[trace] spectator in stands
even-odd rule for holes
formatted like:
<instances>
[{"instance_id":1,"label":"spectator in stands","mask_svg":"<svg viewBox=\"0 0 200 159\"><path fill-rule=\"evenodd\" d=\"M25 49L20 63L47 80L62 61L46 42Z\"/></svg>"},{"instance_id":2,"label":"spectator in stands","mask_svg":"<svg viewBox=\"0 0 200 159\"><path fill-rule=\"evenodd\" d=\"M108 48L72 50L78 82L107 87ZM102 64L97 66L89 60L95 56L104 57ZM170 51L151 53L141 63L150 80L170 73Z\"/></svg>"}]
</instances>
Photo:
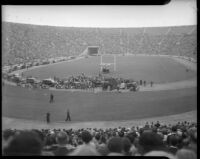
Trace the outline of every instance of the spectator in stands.
<instances>
[{"instance_id":1,"label":"spectator in stands","mask_svg":"<svg viewBox=\"0 0 200 159\"><path fill-rule=\"evenodd\" d=\"M177 125L173 125L171 129L172 133L171 131L171 135L178 133L177 132Z\"/></svg>"},{"instance_id":2,"label":"spectator in stands","mask_svg":"<svg viewBox=\"0 0 200 159\"><path fill-rule=\"evenodd\" d=\"M100 137L99 144L96 148L99 153L103 156L104 156L108 155L109 151L106 144L106 139L104 135L101 135Z\"/></svg>"},{"instance_id":3,"label":"spectator in stands","mask_svg":"<svg viewBox=\"0 0 200 159\"><path fill-rule=\"evenodd\" d=\"M109 152L108 156L123 156L122 152L123 150L122 139L119 137L112 137L108 142L107 146L109 150L110 154Z\"/></svg>"},{"instance_id":4,"label":"spectator in stands","mask_svg":"<svg viewBox=\"0 0 200 159\"><path fill-rule=\"evenodd\" d=\"M123 154L126 156L131 156L131 154L130 150L131 146L132 146L130 140L128 139L130 138L124 137L122 139L123 150Z\"/></svg>"},{"instance_id":5,"label":"spectator in stands","mask_svg":"<svg viewBox=\"0 0 200 159\"><path fill-rule=\"evenodd\" d=\"M177 159L197 159L197 156L195 152L191 150L187 149L181 149L177 151L176 155Z\"/></svg>"},{"instance_id":6,"label":"spectator in stands","mask_svg":"<svg viewBox=\"0 0 200 159\"><path fill-rule=\"evenodd\" d=\"M91 144L92 139L92 135L87 131L83 131L81 134L82 139L83 143L84 144L79 146L69 155L74 156L98 156L100 155L97 151L94 145Z\"/></svg>"},{"instance_id":7,"label":"spectator in stands","mask_svg":"<svg viewBox=\"0 0 200 159\"><path fill-rule=\"evenodd\" d=\"M173 125L171 128L171 132L167 135L167 145L170 145L170 136L173 135L177 135L177 125Z\"/></svg>"},{"instance_id":8,"label":"spectator in stands","mask_svg":"<svg viewBox=\"0 0 200 159\"><path fill-rule=\"evenodd\" d=\"M47 151L54 151L57 147L57 146L56 143L57 145L56 140L56 135L54 131L52 129L51 131L49 130L47 134L45 142L45 147L43 148Z\"/></svg>"},{"instance_id":9,"label":"spectator in stands","mask_svg":"<svg viewBox=\"0 0 200 159\"><path fill-rule=\"evenodd\" d=\"M167 152L163 151L151 151L147 153L143 156L158 156L167 157L169 159L175 159L177 158L173 155Z\"/></svg>"},{"instance_id":10,"label":"spectator in stands","mask_svg":"<svg viewBox=\"0 0 200 159\"><path fill-rule=\"evenodd\" d=\"M138 152L137 147L136 149L137 143L137 135L135 131L129 133L125 136L130 140L131 144L131 146L130 151L132 156L135 156Z\"/></svg>"},{"instance_id":11,"label":"spectator in stands","mask_svg":"<svg viewBox=\"0 0 200 159\"><path fill-rule=\"evenodd\" d=\"M42 143L43 151L42 149L42 154L40 155L45 156L53 156L53 153L49 151L49 152L44 150L44 148L46 140L45 134L43 132L36 129L31 130L36 133L40 139Z\"/></svg>"},{"instance_id":12,"label":"spectator in stands","mask_svg":"<svg viewBox=\"0 0 200 159\"><path fill-rule=\"evenodd\" d=\"M56 136L56 141L58 145L56 149L57 150L55 150L52 152L56 155L54 156L65 156L71 151L67 148L66 144L67 145L69 138L67 134L63 131L60 131Z\"/></svg>"},{"instance_id":13,"label":"spectator in stands","mask_svg":"<svg viewBox=\"0 0 200 159\"><path fill-rule=\"evenodd\" d=\"M36 133L42 142L43 146L45 143L45 135L42 133L43 132L37 129L33 129L32 131Z\"/></svg>"},{"instance_id":14,"label":"spectator in stands","mask_svg":"<svg viewBox=\"0 0 200 159\"><path fill-rule=\"evenodd\" d=\"M141 155L143 155L151 151L156 150L166 150L166 149L162 141L162 140L161 136L153 132L149 131L145 132L143 132L140 137L139 140L138 150Z\"/></svg>"},{"instance_id":15,"label":"spectator in stands","mask_svg":"<svg viewBox=\"0 0 200 159\"><path fill-rule=\"evenodd\" d=\"M148 122L145 123L145 128L148 128L146 129L150 128L150 126Z\"/></svg>"},{"instance_id":16,"label":"spectator in stands","mask_svg":"<svg viewBox=\"0 0 200 159\"><path fill-rule=\"evenodd\" d=\"M189 143L188 148L192 150L197 153L197 131L196 127L193 127L188 130L189 136Z\"/></svg>"},{"instance_id":17,"label":"spectator in stands","mask_svg":"<svg viewBox=\"0 0 200 159\"><path fill-rule=\"evenodd\" d=\"M175 155L178 149L179 138L178 135L174 134L172 136L171 134L168 138L168 148L171 153Z\"/></svg>"},{"instance_id":18,"label":"spectator in stands","mask_svg":"<svg viewBox=\"0 0 200 159\"><path fill-rule=\"evenodd\" d=\"M94 137L93 140L93 142L96 146L99 145L100 140L100 136L101 137L99 133L97 132Z\"/></svg>"},{"instance_id":19,"label":"spectator in stands","mask_svg":"<svg viewBox=\"0 0 200 159\"><path fill-rule=\"evenodd\" d=\"M42 149L42 142L36 133L32 131L22 131L21 133L15 136L14 137L11 141L6 149L4 149L4 155L9 156L37 156L41 155Z\"/></svg>"},{"instance_id":20,"label":"spectator in stands","mask_svg":"<svg viewBox=\"0 0 200 159\"><path fill-rule=\"evenodd\" d=\"M49 129L45 129L39 130L35 129L30 131L12 130L8 129L3 131L3 138L2 145L3 155L43 155L47 156L56 155L56 156L63 155L102 155L104 156L109 155L113 156L120 155L131 155L135 156L142 155L148 156L154 155L158 156L162 154L165 156L169 156L170 159L173 154L178 154L179 150L186 149L191 151L196 154L197 152L197 125L193 123L186 122L178 123L172 126L170 125L162 125L157 122L157 128L152 122L150 126L150 124L146 122L144 126L128 128L123 127L103 129L90 128L84 129L73 130L73 129L64 130L56 129L51 130ZM183 152L187 154L184 156L190 156L188 152ZM183 155L182 151L179 155ZM190 158L195 158L194 155ZM38 149L39 147L43 150Z\"/></svg>"},{"instance_id":21,"label":"spectator in stands","mask_svg":"<svg viewBox=\"0 0 200 159\"><path fill-rule=\"evenodd\" d=\"M155 125L157 128L160 127L160 122L158 120L157 123Z\"/></svg>"},{"instance_id":22,"label":"spectator in stands","mask_svg":"<svg viewBox=\"0 0 200 159\"><path fill-rule=\"evenodd\" d=\"M6 147L7 149L7 145L8 146L10 142L13 138L15 134L15 132L14 131L10 129L7 129L3 131L2 142L2 153Z\"/></svg>"}]
</instances>

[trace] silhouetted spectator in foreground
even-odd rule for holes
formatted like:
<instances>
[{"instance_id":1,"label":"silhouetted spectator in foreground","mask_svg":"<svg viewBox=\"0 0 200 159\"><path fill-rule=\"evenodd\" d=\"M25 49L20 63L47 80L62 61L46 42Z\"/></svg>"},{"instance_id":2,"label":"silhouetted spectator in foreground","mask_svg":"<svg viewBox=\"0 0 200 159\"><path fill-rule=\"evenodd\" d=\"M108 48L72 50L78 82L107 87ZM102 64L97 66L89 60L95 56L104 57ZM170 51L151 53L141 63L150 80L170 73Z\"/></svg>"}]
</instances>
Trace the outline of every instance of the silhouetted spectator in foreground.
<instances>
[{"instance_id":1,"label":"silhouetted spectator in foreground","mask_svg":"<svg viewBox=\"0 0 200 159\"><path fill-rule=\"evenodd\" d=\"M108 156L130 156L128 155L137 156L165 156L171 159L192 159L196 159L197 151L197 123L189 122L179 122L173 125L169 124L168 125L157 122L157 124L151 123L148 120L144 126L133 126L128 128L124 127L102 129L92 128L80 129L76 130L70 129L38 129L34 129L30 131L26 131L13 129L6 129L2 131L2 151L3 155L31 155L52 156L54 155L59 156L63 155L88 156L95 156L99 155Z\"/></svg>"},{"instance_id":2,"label":"silhouetted spectator in foreground","mask_svg":"<svg viewBox=\"0 0 200 159\"><path fill-rule=\"evenodd\" d=\"M130 151L132 156L134 156L137 152L138 154L136 146L137 144L136 145L137 139L136 141L137 136L136 132L133 131L133 132L127 134L126 137L130 140L131 144L131 146Z\"/></svg>"},{"instance_id":3,"label":"silhouetted spectator in foreground","mask_svg":"<svg viewBox=\"0 0 200 159\"><path fill-rule=\"evenodd\" d=\"M97 151L103 156L104 156L108 155L109 151L106 144L106 140L105 136L101 136L100 138L99 145L97 147Z\"/></svg>"},{"instance_id":4,"label":"silhouetted spectator in foreground","mask_svg":"<svg viewBox=\"0 0 200 159\"><path fill-rule=\"evenodd\" d=\"M110 152L108 155L109 156L123 156L122 152L123 148L122 141L120 137L112 137L108 142L107 146Z\"/></svg>"},{"instance_id":5,"label":"silhouetted spectator in foreground","mask_svg":"<svg viewBox=\"0 0 200 159\"><path fill-rule=\"evenodd\" d=\"M68 150L66 146L68 142L69 138L67 134L63 131L59 132L56 136L56 141L58 145L58 147L53 152L55 156L65 156L71 151L69 150Z\"/></svg>"},{"instance_id":6,"label":"silhouetted spectator in foreground","mask_svg":"<svg viewBox=\"0 0 200 159\"><path fill-rule=\"evenodd\" d=\"M15 132L14 131L10 129L7 129L3 131L2 140L2 150L3 150L8 146L10 142L13 138L15 134Z\"/></svg>"},{"instance_id":7,"label":"silhouetted spectator in foreground","mask_svg":"<svg viewBox=\"0 0 200 159\"><path fill-rule=\"evenodd\" d=\"M82 137L83 144L78 146L71 154L68 155L72 156L100 156L100 155L97 151L95 145L91 143L92 139L92 135L87 131L83 131L81 134L81 139Z\"/></svg>"},{"instance_id":8,"label":"silhouetted spectator in foreground","mask_svg":"<svg viewBox=\"0 0 200 159\"><path fill-rule=\"evenodd\" d=\"M145 132L143 132L140 137L139 140L139 153L143 155L151 151L156 150L166 150L166 148L164 146L161 136L153 132L149 131Z\"/></svg>"},{"instance_id":9,"label":"silhouetted spectator in foreground","mask_svg":"<svg viewBox=\"0 0 200 159\"><path fill-rule=\"evenodd\" d=\"M123 154L126 156L131 156L131 154L130 150L131 146L132 146L130 141L127 137L123 137L122 140L123 150Z\"/></svg>"},{"instance_id":10,"label":"silhouetted spectator in foreground","mask_svg":"<svg viewBox=\"0 0 200 159\"><path fill-rule=\"evenodd\" d=\"M163 151L151 151L147 153L143 156L155 156L165 157L169 159L177 159L175 156L167 152ZM147 158L148 158L149 157L147 157Z\"/></svg>"},{"instance_id":11,"label":"silhouetted spectator in foreground","mask_svg":"<svg viewBox=\"0 0 200 159\"><path fill-rule=\"evenodd\" d=\"M189 143L188 148L192 150L196 153L197 153L197 128L193 127L188 130L188 131L190 138L190 142Z\"/></svg>"},{"instance_id":12,"label":"silhouetted spectator in foreground","mask_svg":"<svg viewBox=\"0 0 200 159\"><path fill-rule=\"evenodd\" d=\"M27 131L23 131L25 132L19 132L21 133L15 136L14 136L13 140L9 143L8 147L4 150L4 155L9 156L37 156L41 155L42 149L42 142L38 136L35 132Z\"/></svg>"},{"instance_id":13,"label":"silhouetted spectator in foreground","mask_svg":"<svg viewBox=\"0 0 200 159\"><path fill-rule=\"evenodd\" d=\"M169 143L168 148L171 153L175 155L178 149L179 138L178 135L174 134L175 135L171 135L168 137L168 141Z\"/></svg>"},{"instance_id":14,"label":"silhouetted spectator in foreground","mask_svg":"<svg viewBox=\"0 0 200 159\"><path fill-rule=\"evenodd\" d=\"M181 149L177 151L176 155L177 159L197 159L197 156L195 152L191 150L187 149Z\"/></svg>"}]
</instances>

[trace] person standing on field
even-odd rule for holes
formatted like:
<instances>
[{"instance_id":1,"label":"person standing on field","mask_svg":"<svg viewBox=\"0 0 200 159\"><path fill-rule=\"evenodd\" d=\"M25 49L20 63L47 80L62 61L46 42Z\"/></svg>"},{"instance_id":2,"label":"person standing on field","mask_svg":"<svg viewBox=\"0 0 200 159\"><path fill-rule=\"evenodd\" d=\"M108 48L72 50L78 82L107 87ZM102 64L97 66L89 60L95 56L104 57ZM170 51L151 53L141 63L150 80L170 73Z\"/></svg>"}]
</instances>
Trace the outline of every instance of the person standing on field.
<instances>
[{"instance_id":1,"label":"person standing on field","mask_svg":"<svg viewBox=\"0 0 200 159\"><path fill-rule=\"evenodd\" d=\"M48 113L50 112L46 113L46 121L48 125L50 122L50 113Z\"/></svg>"},{"instance_id":2,"label":"person standing on field","mask_svg":"<svg viewBox=\"0 0 200 159\"><path fill-rule=\"evenodd\" d=\"M142 85L142 80L140 80L140 85Z\"/></svg>"},{"instance_id":3,"label":"person standing on field","mask_svg":"<svg viewBox=\"0 0 200 159\"><path fill-rule=\"evenodd\" d=\"M151 88L153 85L153 81L151 81Z\"/></svg>"},{"instance_id":4,"label":"person standing on field","mask_svg":"<svg viewBox=\"0 0 200 159\"><path fill-rule=\"evenodd\" d=\"M50 103L53 103L54 101L54 97L52 93L50 95Z\"/></svg>"},{"instance_id":5,"label":"person standing on field","mask_svg":"<svg viewBox=\"0 0 200 159\"><path fill-rule=\"evenodd\" d=\"M146 86L146 81L143 81L144 86Z\"/></svg>"}]
</instances>

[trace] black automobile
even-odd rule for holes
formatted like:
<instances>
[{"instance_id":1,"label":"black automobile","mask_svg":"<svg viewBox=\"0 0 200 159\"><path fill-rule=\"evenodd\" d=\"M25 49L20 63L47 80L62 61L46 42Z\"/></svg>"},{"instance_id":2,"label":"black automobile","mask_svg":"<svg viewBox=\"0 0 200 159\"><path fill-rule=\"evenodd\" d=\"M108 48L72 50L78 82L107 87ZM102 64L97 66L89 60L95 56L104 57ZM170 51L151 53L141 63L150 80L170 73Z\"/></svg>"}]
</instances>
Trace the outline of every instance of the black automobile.
<instances>
[{"instance_id":1,"label":"black automobile","mask_svg":"<svg viewBox=\"0 0 200 159\"><path fill-rule=\"evenodd\" d=\"M104 73L109 73L111 71L107 68L103 68L102 71Z\"/></svg>"}]
</instances>

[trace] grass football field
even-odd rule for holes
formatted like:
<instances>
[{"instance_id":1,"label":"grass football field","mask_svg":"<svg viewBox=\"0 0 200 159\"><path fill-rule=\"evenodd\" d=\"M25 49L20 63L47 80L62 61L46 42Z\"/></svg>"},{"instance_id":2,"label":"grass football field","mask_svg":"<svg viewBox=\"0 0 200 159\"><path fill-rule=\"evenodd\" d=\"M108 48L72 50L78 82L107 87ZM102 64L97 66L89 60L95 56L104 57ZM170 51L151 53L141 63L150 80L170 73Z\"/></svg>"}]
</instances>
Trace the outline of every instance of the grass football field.
<instances>
[{"instance_id":1,"label":"grass football field","mask_svg":"<svg viewBox=\"0 0 200 159\"><path fill-rule=\"evenodd\" d=\"M4 86L3 88L2 115L6 117L27 119L32 120L37 120L44 121L46 113L50 111L52 121L63 121L65 120L67 108L69 108L71 112L71 116L73 121L100 121L123 120L129 120L139 118L177 114L193 110L196 110L197 105L196 102L196 88L181 89L177 90L172 90L149 92L139 92L117 93L102 92L94 94L94 93L73 92L61 91L53 91L55 102L56 103L50 104L49 101L50 90L31 90L23 88L12 86Z\"/></svg>"},{"instance_id":2,"label":"grass football field","mask_svg":"<svg viewBox=\"0 0 200 159\"><path fill-rule=\"evenodd\" d=\"M109 66L111 71L111 76L126 78L131 78L135 80L139 80L154 81L154 83L165 83L189 79L195 77L196 73L192 71L186 72L186 68L182 65L176 61L170 58L165 57L153 56L121 56L116 58L116 72L113 72L113 65ZM98 75L100 70L100 59L99 55L94 57L86 58L75 61L59 63L38 68L24 72L24 75L29 76L38 77L39 79L43 79L56 76L62 78L70 76L80 75L81 73L85 73L86 75L91 76ZM103 63L113 63L113 56L103 56Z\"/></svg>"},{"instance_id":3,"label":"grass football field","mask_svg":"<svg viewBox=\"0 0 200 159\"><path fill-rule=\"evenodd\" d=\"M2 87L2 113L3 117L16 118L32 120L45 121L47 111L51 113L51 120L54 122L65 120L67 108L69 108L71 113L71 117L73 121L113 121L138 119L161 116L177 114L186 112L196 110L197 106L196 98L197 99L196 87L183 89L155 91L118 93L102 92L97 93L87 92L52 91L49 90L29 89L6 85ZM111 74L114 76L126 78L132 78L136 80L145 80L148 82L153 81L156 83L164 83L184 80L196 77L196 73L191 70L187 72L184 66L172 59L164 57L152 57L130 56L123 56L121 57L117 57L117 72ZM87 75L98 75L99 71L100 57L89 57L91 58L81 59L76 61L66 62L50 65L35 69L29 70L24 73L26 76L30 75L41 79L55 76L60 77L66 77L72 75L78 75L83 72ZM49 98L51 91L54 95L55 103L51 104L49 102ZM105 57L103 62L112 62L112 57Z\"/></svg>"}]
</instances>

